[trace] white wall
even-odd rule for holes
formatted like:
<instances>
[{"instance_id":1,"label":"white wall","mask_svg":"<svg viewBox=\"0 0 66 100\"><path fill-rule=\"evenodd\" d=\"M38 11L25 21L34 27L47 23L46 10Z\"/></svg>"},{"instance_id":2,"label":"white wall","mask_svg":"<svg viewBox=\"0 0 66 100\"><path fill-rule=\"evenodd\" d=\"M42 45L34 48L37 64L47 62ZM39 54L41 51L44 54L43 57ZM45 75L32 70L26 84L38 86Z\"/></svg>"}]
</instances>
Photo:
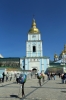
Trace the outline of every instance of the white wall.
<instances>
[{"instance_id":1,"label":"white wall","mask_svg":"<svg viewBox=\"0 0 66 100\"><path fill-rule=\"evenodd\" d=\"M20 58L20 68L23 68L23 60L24 59Z\"/></svg>"},{"instance_id":2,"label":"white wall","mask_svg":"<svg viewBox=\"0 0 66 100\"><path fill-rule=\"evenodd\" d=\"M33 70L31 69L36 68L38 70L40 70L40 61L29 61L29 70ZM35 60L36 60L36 59L35 58Z\"/></svg>"},{"instance_id":3,"label":"white wall","mask_svg":"<svg viewBox=\"0 0 66 100\"><path fill-rule=\"evenodd\" d=\"M44 60L44 71L46 71L46 70L49 66L49 58L45 59Z\"/></svg>"},{"instance_id":4,"label":"white wall","mask_svg":"<svg viewBox=\"0 0 66 100\"><path fill-rule=\"evenodd\" d=\"M42 70L44 70L44 59L42 59Z\"/></svg>"}]
</instances>

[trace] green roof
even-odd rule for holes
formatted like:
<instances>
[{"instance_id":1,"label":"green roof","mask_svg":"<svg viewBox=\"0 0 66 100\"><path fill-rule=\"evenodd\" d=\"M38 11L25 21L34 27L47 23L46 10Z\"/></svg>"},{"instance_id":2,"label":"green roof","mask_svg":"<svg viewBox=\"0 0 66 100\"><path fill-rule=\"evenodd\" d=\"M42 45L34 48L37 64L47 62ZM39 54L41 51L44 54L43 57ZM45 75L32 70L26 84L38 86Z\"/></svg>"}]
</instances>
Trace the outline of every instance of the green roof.
<instances>
[{"instance_id":1,"label":"green roof","mask_svg":"<svg viewBox=\"0 0 66 100\"><path fill-rule=\"evenodd\" d=\"M10 57L6 58L0 58L0 61L19 61L21 59L18 57Z\"/></svg>"}]
</instances>

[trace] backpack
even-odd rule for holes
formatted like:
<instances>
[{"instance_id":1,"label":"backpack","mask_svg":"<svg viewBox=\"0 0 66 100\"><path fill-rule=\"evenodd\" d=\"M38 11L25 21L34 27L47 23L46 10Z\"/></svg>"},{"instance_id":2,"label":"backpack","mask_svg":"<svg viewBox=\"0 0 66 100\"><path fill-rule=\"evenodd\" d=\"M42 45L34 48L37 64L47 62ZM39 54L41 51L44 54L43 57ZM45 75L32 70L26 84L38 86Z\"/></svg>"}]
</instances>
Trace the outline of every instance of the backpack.
<instances>
[{"instance_id":1,"label":"backpack","mask_svg":"<svg viewBox=\"0 0 66 100\"><path fill-rule=\"evenodd\" d=\"M27 76L28 75L24 74L19 78L19 83L22 84L26 82Z\"/></svg>"}]
</instances>

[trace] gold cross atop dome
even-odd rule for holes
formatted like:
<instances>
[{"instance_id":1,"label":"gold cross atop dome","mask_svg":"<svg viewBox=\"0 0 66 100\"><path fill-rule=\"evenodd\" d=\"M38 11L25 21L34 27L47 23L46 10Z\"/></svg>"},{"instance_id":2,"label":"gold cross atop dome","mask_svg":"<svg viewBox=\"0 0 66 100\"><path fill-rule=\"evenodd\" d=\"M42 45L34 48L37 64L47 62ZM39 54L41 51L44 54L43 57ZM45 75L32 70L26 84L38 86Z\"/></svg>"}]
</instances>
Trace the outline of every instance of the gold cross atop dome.
<instances>
[{"instance_id":1,"label":"gold cross atop dome","mask_svg":"<svg viewBox=\"0 0 66 100\"><path fill-rule=\"evenodd\" d=\"M39 33L40 33L39 29L36 27L36 23L34 17L32 23L31 28L28 33L32 34Z\"/></svg>"}]
</instances>

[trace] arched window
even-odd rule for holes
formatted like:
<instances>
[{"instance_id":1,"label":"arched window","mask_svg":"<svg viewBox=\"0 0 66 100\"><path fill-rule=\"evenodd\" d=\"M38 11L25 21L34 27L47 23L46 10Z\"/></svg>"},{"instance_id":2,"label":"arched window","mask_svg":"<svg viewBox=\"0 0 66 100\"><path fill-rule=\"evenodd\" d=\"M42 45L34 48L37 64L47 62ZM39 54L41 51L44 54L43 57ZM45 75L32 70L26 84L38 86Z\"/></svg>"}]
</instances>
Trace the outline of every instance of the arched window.
<instances>
[{"instance_id":1,"label":"arched window","mask_svg":"<svg viewBox=\"0 0 66 100\"><path fill-rule=\"evenodd\" d=\"M33 52L36 52L36 46L33 46Z\"/></svg>"}]
</instances>

